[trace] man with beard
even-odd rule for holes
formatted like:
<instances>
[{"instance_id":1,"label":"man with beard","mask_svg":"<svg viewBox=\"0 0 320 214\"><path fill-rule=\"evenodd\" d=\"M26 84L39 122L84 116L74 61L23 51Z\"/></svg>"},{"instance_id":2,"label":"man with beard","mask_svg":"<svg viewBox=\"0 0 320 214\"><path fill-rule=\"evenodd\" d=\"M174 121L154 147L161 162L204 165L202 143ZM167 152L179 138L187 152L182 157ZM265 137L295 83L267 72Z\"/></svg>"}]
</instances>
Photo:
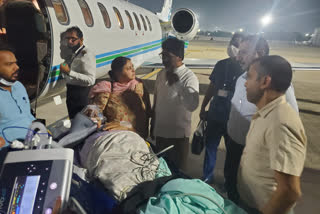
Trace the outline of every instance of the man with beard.
<instances>
[{"instance_id":1,"label":"man with beard","mask_svg":"<svg viewBox=\"0 0 320 214\"><path fill-rule=\"evenodd\" d=\"M60 64L60 70L66 80L67 86L67 93L66 102L68 110L69 118L73 119L75 115L83 109L88 103L88 94L91 86L95 84L96 69L95 56L88 48L84 46L83 42L84 40L82 31L77 27L71 27L63 34L61 36L69 49L69 52L66 48L60 49L65 53L61 53L65 60L65 62Z\"/></svg>"},{"instance_id":2,"label":"man with beard","mask_svg":"<svg viewBox=\"0 0 320 214\"><path fill-rule=\"evenodd\" d=\"M183 64L184 54L184 42L176 38L169 38L162 43L162 51L160 54L163 64L165 68L159 72L156 79L154 97L154 115L152 119L153 134L156 138L156 146L159 151L169 146L174 145L174 148L166 152L166 158L182 169L183 165L186 161L189 148L189 138L191 130L191 114L197 108L199 101L199 83L195 74Z\"/></svg>"},{"instance_id":3,"label":"man with beard","mask_svg":"<svg viewBox=\"0 0 320 214\"><path fill-rule=\"evenodd\" d=\"M266 214L283 213L293 213L292 209L297 200L301 197L300 178L304 165L306 153L306 145L307 141L304 128L297 112L287 103L285 94L291 83L292 75L292 69L290 64L283 58L279 56L264 56L253 61L247 74L247 79L245 84L246 90L247 100L251 103L255 104L257 111L252 118L250 128L246 140L246 145L241 160L238 177L238 187L241 198L247 208L249 213L262 213Z\"/></svg>"},{"instance_id":4,"label":"man with beard","mask_svg":"<svg viewBox=\"0 0 320 214\"><path fill-rule=\"evenodd\" d=\"M237 191L237 172L239 165L242 152L246 142L246 136L248 132L252 116L256 113L256 106L248 102L244 85L247 77L247 72L244 72L238 79L236 83L234 95L231 101L231 109L227 126L227 131L229 138L225 141L227 150L225 165L225 186L228 194L228 198L237 203L239 198L239 195ZM243 70L248 71L249 66L255 58L269 55L269 46L266 40L260 36L248 35L241 41L237 58ZM298 112L298 108L292 84L286 92L286 98L289 104Z\"/></svg>"},{"instance_id":5,"label":"man with beard","mask_svg":"<svg viewBox=\"0 0 320 214\"><path fill-rule=\"evenodd\" d=\"M0 44L0 147L7 146L9 142L11 142L16 139L24 139L27 133L27 129L18 128L14 128L6 129L4 128L15 126L21 127L28 128L35 119L31 113L30 106L30 102L25 88L18 80L17 82L19 66L17 64L17 60L13 52L10 48ZM5 136L1 135L3 130Z\"/></svg>"}]
</instances>

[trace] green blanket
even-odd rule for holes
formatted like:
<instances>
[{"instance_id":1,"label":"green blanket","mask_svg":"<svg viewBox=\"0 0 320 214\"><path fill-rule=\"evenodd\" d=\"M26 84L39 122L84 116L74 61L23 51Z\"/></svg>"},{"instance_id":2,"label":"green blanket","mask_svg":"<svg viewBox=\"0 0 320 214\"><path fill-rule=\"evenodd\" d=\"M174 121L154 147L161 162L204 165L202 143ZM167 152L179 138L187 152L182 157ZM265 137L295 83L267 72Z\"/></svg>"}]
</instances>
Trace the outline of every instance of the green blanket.
<instances>
[{"instance_id":1,"label":"green blanket","mask_svg":"<svg viewBox=\"0 0 320 214\"><path fill-rule=\"evenodd\" d=\"M162 187L160 191L156 197L151 197L146 205L138 211L141 214L187 214L191 213L202 214L245 214L247 213L238 207L232 202L221 197L212 187L198 179L176 179L170 181Z\"/></svg>"}]
</instances>

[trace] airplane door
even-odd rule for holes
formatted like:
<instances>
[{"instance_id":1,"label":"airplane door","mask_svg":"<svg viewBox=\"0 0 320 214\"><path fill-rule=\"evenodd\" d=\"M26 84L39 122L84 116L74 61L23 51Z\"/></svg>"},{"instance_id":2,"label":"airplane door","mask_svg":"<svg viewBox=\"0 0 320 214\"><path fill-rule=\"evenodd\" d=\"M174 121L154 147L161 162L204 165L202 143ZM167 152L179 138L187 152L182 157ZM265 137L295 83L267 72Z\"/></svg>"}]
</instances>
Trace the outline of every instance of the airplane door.
<instances>
[{"instance_id":1,"label":"airplane door","mask_svg":"<svg viewBox=\"0 0 320 214\"><path fill-rule=\"evenodd\" d=\"M50 54L49 48L50 42L48 42L49 38L46 27L45 18L39 9L37 9L33 3L28 1L9 1L5 7L4 11L6 20L7 38L8 43L14 48L19 67L20 67L19 80L23 83L27 90L30 99L35 98L40 91L44 84L43 82L48 74L46 62Z\"/></svg>"}]
</instances>

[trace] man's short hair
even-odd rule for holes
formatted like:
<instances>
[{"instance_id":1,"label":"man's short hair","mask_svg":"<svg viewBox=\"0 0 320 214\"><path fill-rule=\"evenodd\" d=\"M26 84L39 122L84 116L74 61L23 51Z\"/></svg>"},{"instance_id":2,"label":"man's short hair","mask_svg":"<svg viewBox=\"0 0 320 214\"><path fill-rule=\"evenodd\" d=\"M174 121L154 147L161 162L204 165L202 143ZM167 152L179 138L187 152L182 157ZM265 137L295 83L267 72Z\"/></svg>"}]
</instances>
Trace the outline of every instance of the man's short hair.
<instances>
[{"instance_id":1,"label":"man's short hair","mask_svg":"<svg viewBox=\"0 0 320 214\"><path fill-rule=\"evenodd\" d=\"M185 47L184 41L178 39L174 37L171 37L167 39L162 43L162 49L167 51L179 57L183 60L184 58L184 45Z\"/></svg>"},{"instance_id":2,"label":"man's short hair","mask_svg":"<svg viewBox=\"0 0 320 214\"><path fill-rule=\"evenodd\" d=\"M76 33L78 37L78 38L82 39L83 37L83 33L80 29L79 27L75 26L71 27L66 30L66 33L69 33L76 32Z\"/></svg>"},{"instance_id":3,"label":"man's short hair","mask_svg":"<svg viewBox=\"0 0 320 214\"><path fill-rule=\"evenodd\" d=\"M61 32L60 35L60 40L63 40L65 38L66 34L66 32Z\"/></svg>"},{"instance_id":4,"label":"man's short hair","mask_svg":"<svg viewBox=\"0 0 320 214\"><path fill-rule=\"evenodd\" d=\"M269 55L269 51L270 49L268 43L266 39L260 36L254 35L247 35L249 36L245 36L242 40L242 42L249 42L251 46L252 44L253 50L257 52L259 57Z\"/></svg>"},{"instance_id":5,"label":"man's short hair","mask_svg":"<svg viewBox=\"0 0 320 214\"><path fill-rule=\"evenodd\" d=\"M15 51L12 47L5 43L1 43L0 41L0 51L8 51L14 53L15 53Z\"/></svg>"},{"instance_id":6,"label":"man's short hair","mask_svg":"<svg viewBox=\"0 0 320 214\"><path fill-rule=\"evenodd\" d=\"M269 56L265 56L258 58L253 61L251 65L258 63L258 67L257 71L258 75L258 79L259 79L264 76L270 76L271 78L271 89L279 92L283 92L284 93L290 86L292 79L292 68L290 64L287 60L280 56L276 55L273 55Z\"/></svg>"},{"instance_id":7,"label":"man's short hair","mask_svg":"<svg viewBox=\"0 0 320 214\"><path fill-rule=\"evenodd\" d=\"M239 48L239 44L242 40L244 37L244 35L240 33L235 33L232 37L230 41L229 45L232 45L238 48ZM238 42L238 39L240 39L240 42Z\"/></svg>"}]
</instances>

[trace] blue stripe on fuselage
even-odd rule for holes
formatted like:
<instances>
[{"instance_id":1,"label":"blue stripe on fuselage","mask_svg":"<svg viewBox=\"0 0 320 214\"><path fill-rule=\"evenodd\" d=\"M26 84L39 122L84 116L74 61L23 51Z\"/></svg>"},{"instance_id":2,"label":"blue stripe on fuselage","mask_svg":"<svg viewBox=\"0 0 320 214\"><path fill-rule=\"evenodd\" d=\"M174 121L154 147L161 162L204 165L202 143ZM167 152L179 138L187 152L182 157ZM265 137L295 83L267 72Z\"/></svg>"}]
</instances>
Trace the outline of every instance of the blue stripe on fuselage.
<instances>
[{"instance_id":1,"label":"blue stripe on fuselage","mask_svg":"<svg viewBox=\"0 0 320 214\"><path fill-rule=\"evenodd\" d=\"M128 51L139 48L157 43L162 41L162 39L160 40L158 40L151 42L126 48L114 51L96 55L96 59L103 57L109 56L123 52ZM149 52L160 48L160 44L159 46L139 52L132 54L127 55L127 57L132 57ZM48 83L51 83L57 81L62 78L61 73L60 75L52 77L48 80ZM96 65L96 68L102 67L112 63L113 58L112 60L107 61ZM53 66L51 70L56 70L60 68L60 65L55 65L57 66Z\"/></svg>"},{"instance_id":2,"label":"blue stripe on fuselage","mask_svg":"<svg viewBox=\"0 0 320 214\"><path fill-rule=\"evenodd\" d=\"M116 54L123 52L132 50L146 46L161 42L163 40L161 39L159 40L158 40L151 42L143 44L130 47L122 49L121 49L114 51L101 54L97 55L96 54L96 59L97 59L108 56Z\"/></svg>"}]
</instances>

